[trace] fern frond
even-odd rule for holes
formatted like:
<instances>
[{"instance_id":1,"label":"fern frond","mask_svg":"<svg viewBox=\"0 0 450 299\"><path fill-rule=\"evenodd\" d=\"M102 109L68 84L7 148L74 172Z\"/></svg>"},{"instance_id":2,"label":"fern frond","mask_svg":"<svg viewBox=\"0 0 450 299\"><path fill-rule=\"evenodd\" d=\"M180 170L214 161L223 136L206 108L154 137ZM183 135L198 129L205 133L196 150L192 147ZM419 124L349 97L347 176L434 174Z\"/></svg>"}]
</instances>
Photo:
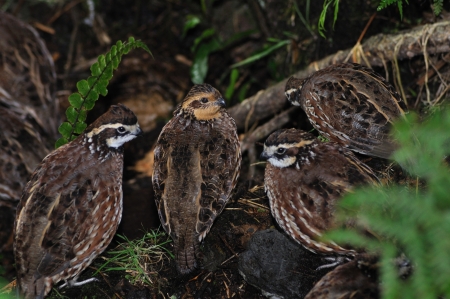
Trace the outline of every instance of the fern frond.
<instances>
[{"instance_id":1,"label":"fern frond","mask_svg":"<svg viewBox=\"0 0 450 299\"><path fill-rule=\"evenodd\" d=\"M377 8L378 12L379 11L383 9L384 9L390 5L397 3L397 4L401 18L402 20L403 16L403 0L381 0L379 5ZM409 4L407 0L404 1L408 4Z\"/></svg>"},{"instance_id":2,"label":"fern frond","mask_svg":"<svg viewBox=\"0 0 450 299\"><path fill-rule=\"evenodd\" d=\"M448 153L450 122L450 107L434 113L427 121L421 122L417 116L412 113L395 125L394 134L402 147L394 154L394 158L403 165L408 165L408 172L426 181L427 187L418 191L401 186L366 187L345 196L339 204L338 221L354 219L355 227L348 231L336 231L326 235L331 239L341 244L352 244L357 247L363 247L370 251L380 253L382 298L450 298L450 238L450 200L448 194L450 183L450 169L441 161ZM391 259L402 251L413 264L413 274L405 280L398 277L397 270ZM360 231L368 231L378 238L370 238Z\"/></svg>"},{"instance_id":3,"label":"fern frond","mask_svg":"<svg viewBox=\"0 0 450 299\"><path fill-rule=\"evenodd\" d=\"M433 5L433 11L436 16L440 15L443 9L443 0L434 0Z\"/></svg>"},{"instance_id":4,"label":"fern frond","mask_svg":"<svg viewBox=\"0 0 450 299\"><path fill-rule=\"evenodd\" d=\"M141 48L151 54L147 46L141 41L130 37L127 42L117 41L105 55L100 55L95 63L91 67L91 76L86 80L82 80L76 83L78 92L71 94L68 99L71 105L66 111L67 122L63 122L58 129L62 136L55 144L55 149L73 140L86 129L87 125L85 122L88 111L93 108L100 95L106 96L108 92L107 87L113 75L113 71L118 68L123 55L129 53L130 49Z\"/></svg>"}]
</instances>

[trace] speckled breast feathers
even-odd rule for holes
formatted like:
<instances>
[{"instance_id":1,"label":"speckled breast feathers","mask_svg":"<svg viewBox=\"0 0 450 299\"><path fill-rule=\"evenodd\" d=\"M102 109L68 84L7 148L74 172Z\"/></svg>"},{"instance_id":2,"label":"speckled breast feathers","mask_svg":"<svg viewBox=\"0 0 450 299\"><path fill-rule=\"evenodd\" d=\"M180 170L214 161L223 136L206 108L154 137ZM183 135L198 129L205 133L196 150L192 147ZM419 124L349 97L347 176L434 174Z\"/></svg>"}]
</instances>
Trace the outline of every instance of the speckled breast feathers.
<instances>
[{"instance_id":1,"label":"speckled breast feathers","mask_svg":"<svg viewBox=\"0 0 450 299\"><path fill-rule=\"evenodd\" d=\"M217 216L221 213L227 202L236 183L239 173L241 157L235 122L224 109L225 103L219 92L208 84L194 86L183 101L174 112L174 116L163 129L159 137L155 151L155 163L153 175L153 184L156 195L156 200L162 225L174 240L178 268L181 273L189 273L196 265L196 257L198 253L198 244L207 234Z\"/></svg>"}]
</instances>

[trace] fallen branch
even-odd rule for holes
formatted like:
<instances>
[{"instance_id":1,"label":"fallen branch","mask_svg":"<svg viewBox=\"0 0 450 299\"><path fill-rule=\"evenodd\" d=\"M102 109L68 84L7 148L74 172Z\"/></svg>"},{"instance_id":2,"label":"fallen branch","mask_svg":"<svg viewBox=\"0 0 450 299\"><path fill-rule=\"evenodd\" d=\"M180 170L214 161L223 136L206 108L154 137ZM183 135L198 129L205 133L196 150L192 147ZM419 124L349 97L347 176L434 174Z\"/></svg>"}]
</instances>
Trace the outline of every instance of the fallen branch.
<instances>
[{"instance_id":1,"label":"fallen branch","mask_svg":"<svg viewBox=\"0 0 450 299\"><path fill-rule=\"evenodd\" d=\"M263 139L276 130L281 128L288 123L291 119L288 115L301 108L297 106L293 106L274 117L269 121L255 129L254 131L248 134L242 142L241 149L242 153L246 152L251 147L255 146L256 142Z\"/></svg>"},{"instance_id":2,"label":"fallen branch","mask_svg":"<svg viewBox=\"0 0 450 299\"><path fill-rule=\"evenodd\" d=\"M424 51L430 54L436 54L450 52L450 21L443 21L434 24L419 26L407 31L403 31L396 34L378 34L367 39L362 45L363 54L371 66L384 66L387 61L407 59L420 55L424 55ZM285 107L286 101L284 94L284 87L287 80L286 79L264 90L236 105L228 110L236 122L238 129L247 131L254 123L277 113ZM348 61L355 49L348 49L336 53L316 62L311 63L308 67L294 74L297 77L306 77L318 70L332 64Z\"/></svg>"}]
</instances>

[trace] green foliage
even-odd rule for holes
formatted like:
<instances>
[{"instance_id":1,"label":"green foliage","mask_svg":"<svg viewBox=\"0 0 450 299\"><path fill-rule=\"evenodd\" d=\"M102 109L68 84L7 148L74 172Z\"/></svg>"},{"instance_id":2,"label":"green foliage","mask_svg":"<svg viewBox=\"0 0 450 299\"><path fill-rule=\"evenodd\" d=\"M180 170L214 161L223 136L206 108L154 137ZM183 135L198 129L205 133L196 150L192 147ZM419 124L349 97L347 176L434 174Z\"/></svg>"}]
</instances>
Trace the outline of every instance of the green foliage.
<instances>
[{"instance_id":1,"label":"green foliage","mask_svg":"<svg viewBox=\"0 0 450 299\"><path fill-rule=\"evenodd\" d=\"M443 9L443 0L434 0L433 7L433 11L436 16L440 15Z\"/></svg>"},{"instance_id":2,"label":"green foliage","mask_svg":"<svg viewBox=\"0 0 450 299\"><path fill-rule=\"evenodd\" d=\"M325 28L325 23L327 11L330 4L333 4L334 8L333 27L334 28L335 23L337 19L339 8L339 0L325 0L323 5L323 9L320 15L318 24L319 34L324 38L325 38L324 31L326 31Z\"/></svg>"},{"instance_id":3,"label":"green foliage","mask_svg":"<svg viewBox=\"0 0 450 299\"><path fill-rule=\"evenodd\" d=\"M118 235L124 242L119 245L115 250L111 250L106 253L112 257L103 257L106 261L97 271L94 275L101 271L127 271L126 278L133 284L140 283L138 284L153 285L152 277L156 277L163 264L170 258L174 258L172 254L165 246L172 241L165 233L156 230L147 232L141 239L131 240L124 236Z\"/></svg>"},{"instance_id":4,"label":"green foliage","mask_svg":"<svg viewBox=\"0 0 450 299\"><path fill-rule=\"evenodd\" d=\"M330 4L333 4L334 8L333 29L337 19L339 8L339 0L324 0L323 9L320 15L318 24L319 34L325 38L324 31L325 33L325 25L326 15ZM403 0L380 0L380 2L377 8L377 11L384 9L391 5L396 3L399 10L400 16L403 20ZM441 14L443 7L443 0L433 0L433 11L436 16ZM404 0L408 4L408 0Z\"/></svg>"},{"instance_id":5,"label":"green foliage","mask_svg":"<svg viewBox=\"0 0 450 299\"><path fill-rule=\"evenodd\" d=\"M197 26L201 21L199 17L192 15L188 15L186 18L185 24L183 29L182 38L184 38L189 30Z\"/></svg>"},{"instance_id":6,"label":"green foliage","mask_svg":"<svg viewBox=\"0 0 450 299\"><path fill-rule=\"evenodd\" d=\"M254 32L254 30L235 34L229 40L223 41L220 39L216 31L212 28L207 28L195 39L191 51L193 52L194 56L193 62L190 71L190 76L193 84L203 84L208 72L208 60L210 55L215 52L223 50L231 44L248 36ZM186 19L183 31L183 38L188 31L202 24L200 17L189 15Z\"/></svg>"},{"instance_id":7,"label":"green foliage","mask_svg":"<svg viewBox=\"0 0 450 299\"><path fill-rule=\"evenodd\" d=\"M397 3L397 4L401 18L403 18L403 5L402 0L381 0L379 5L377 9L379 11L385 8L390 5ZM436 16L440 15L443 9L443 0L433 0L433 11ZM409 4L407 0L404 1L408 4Z\"/></svg>"},{"instance_id":8,"label":"green foliage","mask_svg":"<svg viewBox=\"0 0 450 299\"><path fill-rule=\"evenodd\" d=\"M210 54L219 50L223 47L222 43L219 40L214 29L206 29L195 41L192 50L194 53L194 58L192 66L190 70L191 79L194 84L199 84L203 83L208 71L208 59Z\"/></svg>"},{"instance_id":9,"label":"green foliage","mask_svg":"<svg viewBox=\"0 0 450 299\"><path fill-rule=\"evenodd\" d=\"M305 4L306 8L305 9L305 16L303 16L303 14L299 9L297 1L294 1L293 4L293 8L300 20L308 31L310 32L311 36L315 37L316 35L313 29L310 25L309 14L310 16L310 0L307 0Z\"/></svg>"},{"instance_id":10,"label":"green foliage","mask_svg":"<svg viewBox=\"0 0 450 299\"><path fill-rule=\"evenodd\" d=\"M0 294L0 299L17 299L15 295L11 294L2 293L4 294Z\"/></svg>"},{"instance_id":11,"label":"green foliage","mask_svg":"<svg viewBox=\"0 0 450 299\"><path fill-rule=\"evenodd\" d=\"M401 18L403 19L403 0L381 0L377 9L379 11L385 8L390 5L397 3L397 4ZM441 14L440 13L442 12L443 8L443 0L433 0L433 11L436 16ZM406 4L409 4L407 0L405 0Z\"/></svg>"},{"instance_id":12,"label":"green foliage","mask_svg":"<svg viewBox=\"0 0 450 299\"><path fill-rule=\"evenodd\" d=\"M267 41L271 42L275 42L275 44L264 47L262 50L247 58L242 61L239 62L230 66L232 68L240 67L254 62L264 57L269 55L279 48L289 44L292 41L288 40L284 40L270 39Z\"/></svg>"},{"instance_id":13,"label":"green foliage","mask_svg":"<svg viewBox=\"0 0 450 299\"><path fill-rule=\"evenodd\" d=\"M225 94L225 98L230 100L233 95L235 90L235 85L239 77L239 71L236 69L232 69L230 75L230 81L229 85L226 90Z\"/></svg>"},{"instance_id":14,"label":"green foliage","mask_svg":"<svg viewBox=\"0 0 450 299\"><path fill-rule=\"evenodd\" d=\"M438 298L442 296L450 299L450 198L449 194L450 178L450 170L442 158L450 153L450 108L438 111L427 121L420 123L417 116L411 113L407 118L396 123L394 133L401 144L401 148L393 156L400 164L407 165L408 171L426 182L427 187L419 189L418 180L416 188L409 189L403 186L385 186L377 188L366 187L346 196L340 203L338 214L341 221L350 217L356 219L356 227L351 230L341 230L329 233L328 237L335 241L365 248L373 252L379 252L381 256L381 282L383 298ZM404 252L413 264L413 275L405 280L400 279L392 260L399 252ZM362 227L381 237L376 239L368 237L360 232Z\"/></svg>"},{"instance_id":15,"label":"green foliage","mask_svg":"<svg viewBox=\"0 0 450 299\"><path fill-rule=\"evenodd\" d=\"M377 8L378 12L379 11L383 9L392 4L397 3L398 8L399 10L400 16L403 20L403 5L402 1L404 0L381 0L379 5ZM409 4L407 0L404 1L408 4Z\"/></svg>"},{"instance_id":16,"label":"green foliage","mask_svg":"<svg viewBox=\"0 0 450 299\"><path fill-rule=\"evenodd\" d=\"M61 124L58 130L61 133L62 137L56 141L55 147L57 148L73 140L86 129L87 124L85 123L87 112L93 108L100 95L106 96L108 91L107 87L113 75L113 71L118 68L123 55L136 48L142 48L149 53L151 53L147 46L141 41L130 37L127 42L118 41L105 55L100 55L95 63L91 67L91 76L86 80L82 80L77 83L78 92L70 95L68 99L71 105L66 111L66 116L68 121Z\"/></svg>"}]
</instances>

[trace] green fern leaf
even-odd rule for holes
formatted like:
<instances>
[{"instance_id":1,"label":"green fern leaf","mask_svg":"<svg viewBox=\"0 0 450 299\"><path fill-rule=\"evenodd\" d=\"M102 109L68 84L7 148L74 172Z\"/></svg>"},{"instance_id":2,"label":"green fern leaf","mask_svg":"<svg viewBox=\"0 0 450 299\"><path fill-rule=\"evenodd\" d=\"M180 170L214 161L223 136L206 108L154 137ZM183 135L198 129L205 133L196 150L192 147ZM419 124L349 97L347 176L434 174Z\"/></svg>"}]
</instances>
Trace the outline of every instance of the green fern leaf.
<instances>
[{"instance_id":1,"label":"green fern leaf","mask_svg":"<svg viewBox=\"0 0 450 299\"><path fill-rule=\"evenodd\" d=\"M77 120L77 118L78 112L77 112L75 107L71 106L66 110L66 114L67 120L68 120L70 124L74 124Z\"/></svg>"},{"instance_id":2,"label":"green fern leaf","mask_svg":"<svg viewBox=\"0 0 450 299\"><path fill-rule=\"evenodd\" d=\"M56 149L57 148L63 145L68 143L68 140L66 138L62 137L63 138L58 139L55 144Z\"/></svg>"},{"instance_id":3,"label":"green fern leaf","mask_svg":"<svg viewBox=\"0 0 450 299\"><path fill-rule=\"evenodd\" d=\"M433 11L436 16L440 15L443 10L443 0L434 0L433 5Z\"/></svg>"},{"instance_id":4,"label":"green fern leaf","mask_svg":"<svg viewBox=\"0 0 450 299\"><path fill-rule=\"evenodd\" d=\"M141 41L137 41L131 36L126 43L119 41L111 47L110 51L104 55L100 55L95 63L91 67L91 76L86 80L82 80L76 83L78 91L69 96L68 100L71 105L66 111L66 115L68 122L64 122L58 129L62 136L56 143L55 146L57 148L74 139L86 129L87 125L85 122L87 116L87 112L93 108L100 95L106 96L108 92L107 87L113 75L113 71L118 68L123 55L128 53L131 49L142 48L146 51L151 54L147 46Z\"/></svg>"},{"instance_id":5,"label":"green fern leaf","mask_svg":"<svg viewBox=\"0 0 450 299\"><path fill-rule=\"evenodd\" d=\"M78 109L80 109L82 105L83 101L81 95L77 93L74 93L69 96L69 103L74 107Z\"/></svg>"}]
</instances>

